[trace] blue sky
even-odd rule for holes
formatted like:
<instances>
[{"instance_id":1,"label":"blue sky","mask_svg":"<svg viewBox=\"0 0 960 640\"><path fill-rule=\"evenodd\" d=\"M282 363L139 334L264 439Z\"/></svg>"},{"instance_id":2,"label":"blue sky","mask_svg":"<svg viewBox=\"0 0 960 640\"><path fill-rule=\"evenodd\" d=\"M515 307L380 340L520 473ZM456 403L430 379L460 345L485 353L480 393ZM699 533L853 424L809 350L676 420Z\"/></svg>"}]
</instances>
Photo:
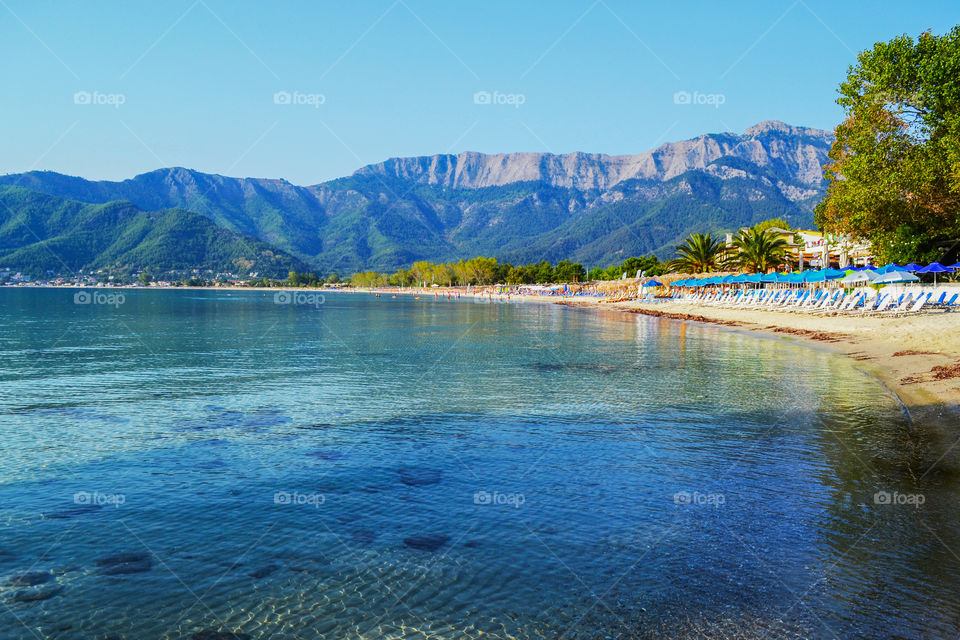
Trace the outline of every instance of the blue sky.
<instances>
[{"instance_id":1,"label":"blue sky","mask_svg":"<svg viewBox=\"0 0 960 640\"><path fill-rule=\"evenodd\" d=\"M958 20L955 2L844 2L813 0L731 2L630 2L606 0L536 2L391 0L362 2L251 2L216 0L168 0L164 2L51 2L44 0L0 0L0 72L5 90L0 110L4 126L0 173L47 169L95 179L122 179L163 166L182 166L225 175L285 178L297 184L311 184L351 173L362 165L392 157L466 151L505 152L520 151L638 153L665 142L717 131L739 131L767 119L831 129L843 115L835 103L836 89L857 51L902 33L947 32ZM691 104L676 103L676 92L689 92Z\"/></svg>"}]
</instances>

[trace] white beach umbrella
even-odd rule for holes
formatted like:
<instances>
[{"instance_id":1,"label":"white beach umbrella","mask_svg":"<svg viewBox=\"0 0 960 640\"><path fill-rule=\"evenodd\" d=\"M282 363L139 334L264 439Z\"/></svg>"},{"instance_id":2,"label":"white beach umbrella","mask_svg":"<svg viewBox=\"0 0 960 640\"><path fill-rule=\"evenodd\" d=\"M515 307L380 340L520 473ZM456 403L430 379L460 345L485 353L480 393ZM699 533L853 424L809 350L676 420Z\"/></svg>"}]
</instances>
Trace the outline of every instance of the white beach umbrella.
<instances>
[{"instance_id":1,"label":"white beach umbrella","mask_svg":"<svg viewBox=\"0 0 960 640\"><path fill-rule=\"evenodd\" d=\"M874 281L874 284L887 284L911 282L915 282L919 281L919 277L909 272L903 271L892 271L882 275Z\"/></svg>"},{"instance_id":2,"label":"white beach umbrella","mask_svg":"<svg viewBox=\"0 0 960 640\"><path fill-rule=\"evenodd\" d=\"M854 272L844 277L840 282L843 284L871 284L877 282L882 276L871 270L865 270L863 271Z\"/></svg>"}]
</instances>

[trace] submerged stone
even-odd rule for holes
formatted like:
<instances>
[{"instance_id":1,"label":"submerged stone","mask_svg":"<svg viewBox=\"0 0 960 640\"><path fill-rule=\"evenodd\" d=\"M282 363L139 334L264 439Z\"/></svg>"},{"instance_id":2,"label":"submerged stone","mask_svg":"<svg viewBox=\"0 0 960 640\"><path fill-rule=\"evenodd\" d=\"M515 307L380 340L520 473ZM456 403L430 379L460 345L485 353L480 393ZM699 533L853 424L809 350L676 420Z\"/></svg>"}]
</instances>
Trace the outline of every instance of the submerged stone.
<instances>
[{"instance_id":1,"label":"submerged stone","mask_svg":"<svg viewBox=\"0 0 960 640\"><path fill-rule=\"evenodd\" d=\"M59 585L50 585L50 586L27 590L22 590L15 593L13 599L20 602L34 602L47 600L57 595L62 592L63 587Z\"/></svg>"},{"instance_id":2,"label":"submerged stone","mask_svg":"<svg viewBox=\"0 0 960 640\"><path fill-rule=\"evenodd\" d=\"M256 579L264 578L272 574L281 568L279 564L275 563L271 563L256 570L251 573L250 572L250 576Z\"/></svg>"},{"instance_id":3,"label":"submerged stone","mask_svg":"<svg viewBox=\"0 0 960 640\"><path fill-rule=\"evenodd\" d=\"M417 468L402 468L398 470L401 481L405 484L411 486L423 486L437 484L441 481L442 476L442 472L436 469L422 468Z\"/></svg>"},{"instance_id":4,"label":"submerged stone","mask_svg":"<svg viewBox=\"0 0 960 640\"><path fill-rule=\"evenodd\" d=\"M450 536L439 534L430 534L428 535L420 535L408 537L403 540L405 545L414 549L433 552L446 544L450 540Z\"/></svg>"},{"instance_id":5,"label":"submerged stone","mask_svg":"<svg viewBox=\"0 0 960 640\"><path fill-rule=\"evenodd\" d=\"M53 579L53 574L48 571L37 571L35 572L29 572L13 576L8 580L8 584L20 586L34 586L47 583Z\"/></svg>"},{"instance_id":6,"label":"submerged stone","mask_svg":"<svg viewBox=\"0 0 960 640\"><path fill-rule=\"evenodd\" d=\"M372 530L366 529L352 531L351 536L352 541L359 544L370 544L378 537L378 533Z\"/></svg>"},{"instance_id":7,"label":"submerged stone","mask_svg":"<svg viewBox=\"0 0 960 640\"><path fill-rule=\"evenodd\" d=\"M130 553L123 553L110 556L97 560L96 564L99 568L99 572L103 575L123 575L150 571L152 568L152 558L149 553L143 553L134 552Z\"/></svg>"},{"instance_id":8,"label":"submerged stone","mask_svg":"<svg viewBox=\"0 0 960 640\"><path fill-rule=\"evenodd\" d=\"M317 450L319 451L308 452L308 456L328 461L334 461L344 459L344 454L341 452L333 450Z\"/></svg>"}]
</instances>

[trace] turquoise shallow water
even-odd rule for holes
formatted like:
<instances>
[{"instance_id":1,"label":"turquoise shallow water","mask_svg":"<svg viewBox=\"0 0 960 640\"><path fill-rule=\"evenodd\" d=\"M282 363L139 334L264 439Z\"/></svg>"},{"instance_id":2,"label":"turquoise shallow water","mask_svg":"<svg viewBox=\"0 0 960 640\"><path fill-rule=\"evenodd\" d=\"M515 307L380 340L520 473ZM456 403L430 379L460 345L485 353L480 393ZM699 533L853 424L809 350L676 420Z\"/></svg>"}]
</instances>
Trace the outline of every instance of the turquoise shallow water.
<instances>
[{"instance_id":1,"label":"turquoise shallow water","mask_svg":"<svg viewBox=\"0 0 960 640\"><path fill-rule=\"evenodd\" d=\"M487 304L328 294L322 304L277 304L264 292L126 291L122 305L74 304L74 291L6 289L0 300L0 638L340 638L953 637L958 631L957 581L960 543L956 478L916 469L914 444L894 399L845 359L785 342L639 316L601 315L548 305Z\"/></svg>"}]
</instances>

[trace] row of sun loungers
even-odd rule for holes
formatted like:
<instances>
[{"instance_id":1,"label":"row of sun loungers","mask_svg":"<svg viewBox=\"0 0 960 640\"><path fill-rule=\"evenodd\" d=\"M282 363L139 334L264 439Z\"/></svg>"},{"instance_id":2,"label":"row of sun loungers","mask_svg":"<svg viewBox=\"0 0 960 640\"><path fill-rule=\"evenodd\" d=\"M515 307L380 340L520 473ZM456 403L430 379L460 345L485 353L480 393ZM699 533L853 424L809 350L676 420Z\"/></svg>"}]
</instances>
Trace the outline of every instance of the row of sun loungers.
<instances>
[{"instance_id":1,"label":"row of sun loungers","mask_svg":"<svg viewBox=\"0 0 960 640\"><path fill-rule=\"evenodd\" d=\"M935 292L904 293L899 295L882 293L870 299L865 291L823 290L765 290L722 292L704 292L682 296L681 301L706 305L744 309L757 309L787 312L800 312L819 315L897 316L915 314L926 310L941 309L950 310L960 307L960 293L953 293L948 299L947 292L942 292L935 298Z\"/></svg>"}]
</instances>

